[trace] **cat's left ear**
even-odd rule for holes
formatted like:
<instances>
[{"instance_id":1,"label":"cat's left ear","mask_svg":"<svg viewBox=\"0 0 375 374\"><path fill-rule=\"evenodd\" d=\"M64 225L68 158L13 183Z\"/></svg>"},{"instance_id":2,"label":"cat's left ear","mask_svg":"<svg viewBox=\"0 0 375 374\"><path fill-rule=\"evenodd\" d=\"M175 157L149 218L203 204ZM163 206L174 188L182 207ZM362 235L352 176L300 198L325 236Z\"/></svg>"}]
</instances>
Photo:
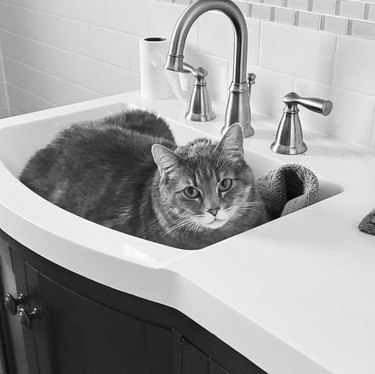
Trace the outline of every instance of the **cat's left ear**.
<instances>
[{"instance_id":1,"label":"cat's left ear","mask_svg":"<svg viewBox=\"0 0 375 374\"><path fill-rule=\"evenodd\" d=\"M238 123L233 123L228 129L218 144L215 148L215 151L218 150L230 153L239 152L243 155L244 154L243 143L243 139L244 141L242 126Z\"/></svg>"},{"instance_id":2,"label":"cat's left ear","mask_svg":"<svg viewBox=\"0 0 375 374\"><path fill-rule=\"evenodd\" d=\"M171 171L176 169L184 164L184 160L171 150L168 148L160 144L154 144L151 149L154 160L158 167L160 174L163 178L165 174Z\"/></svg>"}]
</instances>

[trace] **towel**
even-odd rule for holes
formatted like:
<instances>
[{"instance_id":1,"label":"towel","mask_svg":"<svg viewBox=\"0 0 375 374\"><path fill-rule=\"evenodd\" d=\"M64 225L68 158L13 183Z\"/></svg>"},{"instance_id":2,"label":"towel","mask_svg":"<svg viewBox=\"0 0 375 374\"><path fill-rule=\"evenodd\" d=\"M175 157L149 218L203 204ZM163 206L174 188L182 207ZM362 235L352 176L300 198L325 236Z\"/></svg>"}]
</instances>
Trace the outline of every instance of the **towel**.
<instances>
[{"instance_id":1,"label":"towel","mask_svg":"<svg viewBox=\"0 0 375 374\"><path fill-rule=\"evenodd\" d=\"M372 210L372 211L363 218L358 227L360 230L366 233L370 234L375 235L375 209Z\"/></svg>"},{"instance_id":2,"label":"towel","mask_svg":"<svg viewBox=\"0 0 375 374\"><path fill-rule=\"evenodd\" d=\"M259 178L255 184L266 206L270 219L278 218L308 206L316 202L318 193L319 185L318 180L312 171L302 165L292 164L286 164L273 171Z\"/></svg>"}]
</instances>

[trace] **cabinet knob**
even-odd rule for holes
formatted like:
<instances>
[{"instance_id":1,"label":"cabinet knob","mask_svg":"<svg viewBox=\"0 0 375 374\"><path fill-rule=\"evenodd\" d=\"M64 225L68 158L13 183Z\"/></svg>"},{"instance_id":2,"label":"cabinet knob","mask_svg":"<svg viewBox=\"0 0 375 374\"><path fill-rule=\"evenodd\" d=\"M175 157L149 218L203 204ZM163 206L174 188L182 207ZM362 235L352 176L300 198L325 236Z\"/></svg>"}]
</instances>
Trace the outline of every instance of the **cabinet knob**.
<instances>
[{"instance_id":1,"label":"cabinet knob","mask_svg":"<svg viewBox=\"0 0 375 374\"><path fill-rule=\"evenodd\" d=\"M5 307L10 314L15 315L17 314L17 308L20 304L21 305L25 304L26 300L26 296L21 293L16 298L11 295L10 293L6 293L4 299Z\"/></svg>"},{"instance_id":2,"label":"cabinet knob","mask_svg":"<svg viewBox=\"0 0 375 374\"><path fill-rule=\"evenodd\" d=\"M35 308L30 312L28 312L23 308L19 308L18 313L18 318L20 322L22 327L26 329L30 329L31 327L32 320L37 319L41 317L41 313L39 309Z\"/></svg>"}]
</instances>

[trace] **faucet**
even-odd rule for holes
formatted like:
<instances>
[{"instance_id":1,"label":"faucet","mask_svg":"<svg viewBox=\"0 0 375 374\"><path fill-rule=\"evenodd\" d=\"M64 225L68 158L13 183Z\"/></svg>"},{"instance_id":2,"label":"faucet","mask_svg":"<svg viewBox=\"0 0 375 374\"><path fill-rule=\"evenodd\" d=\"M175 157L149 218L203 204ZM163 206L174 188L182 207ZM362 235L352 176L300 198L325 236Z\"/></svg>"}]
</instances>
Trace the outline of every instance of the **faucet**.
<instances>
[{"instance_id":1,"label":"faucet","mask_svg":"<svg viewBox=\"0 0 375 374\"><path fill-rule=\"evenodd\" d=\"M229 17L234 27L235 35L232 82L229 88L229 94L225 117L225 124L222 130L222 134L234 123L238 122L242 125L244 136L249 137L253 135L254 131L251 125L250 94L250 89L253 81L249 81L254 77L247 77L246 71L247 67L247 58L248 36L246 23L243 15L240 9L231 0L198 0L189 6L183 13L177 22L173 31L170 43L167 59L164 68L170 70L178 72L186 72L183 61L184 57L183 53L187 36L192 25L203 13L212 10L220 11Z\"/></svg>"},{"instance_id":2,"label":"faucet","mask_svg":"<svg viewBox=\"0 0 375 374\"><path fill-rule=\"evenodd\" d=\"M274 142L272 143L271 148L273 152L285 155L295 155L303 153L307 151L307 147L303 140L303 136L299 113L298 104L310 110L323 115L326 116L330 114L333 108L333 103L329 100L318 98L308 98L299 96L296 92L291 92L282 98L285 105L282 117L279 124Z\"/></svg>"}]
</instances>

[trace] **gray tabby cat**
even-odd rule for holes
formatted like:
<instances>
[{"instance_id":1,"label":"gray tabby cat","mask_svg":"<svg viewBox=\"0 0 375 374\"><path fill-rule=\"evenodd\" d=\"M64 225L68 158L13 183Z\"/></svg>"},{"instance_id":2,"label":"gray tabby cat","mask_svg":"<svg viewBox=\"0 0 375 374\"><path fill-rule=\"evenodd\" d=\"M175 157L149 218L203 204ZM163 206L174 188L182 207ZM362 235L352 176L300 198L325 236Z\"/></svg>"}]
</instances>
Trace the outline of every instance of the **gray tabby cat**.
<instances>
[{"instance_id":1,"label":"gray tabby cat","mask_svg":"<svg viewBox=\"0 0 375 374\"><path fill-rule=\"evenodd\" d=\"M199 249L267 222L267 214L259 194L255 187L252 173L243 156L243 136L241 126L233 124L219 143L206 139L198 139L178 148L168 125L153 113L137 110L113 115L100 120L77 123L59 133L55 140L35 154L26 165L20 177L21 181L33 191L58 206L89 220L116 230L170 246L186 249Z\"/></svg>"}]
</instances>

